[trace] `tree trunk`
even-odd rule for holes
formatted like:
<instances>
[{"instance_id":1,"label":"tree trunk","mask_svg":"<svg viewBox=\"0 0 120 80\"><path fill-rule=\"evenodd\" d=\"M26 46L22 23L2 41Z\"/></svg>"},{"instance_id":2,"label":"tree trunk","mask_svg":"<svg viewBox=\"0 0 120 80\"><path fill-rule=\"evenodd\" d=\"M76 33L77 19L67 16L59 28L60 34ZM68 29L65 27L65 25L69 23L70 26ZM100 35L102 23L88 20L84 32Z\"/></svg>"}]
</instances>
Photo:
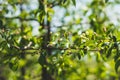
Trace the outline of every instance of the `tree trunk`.
<instances>
[{"instance_id":1,"label":"tree trunk","mask_svg":"<svg viewBox=\"0 0 120 80\"><path fill-rule=\"evenodd\" d=\"M48 31L44 34L43 35L43 39L42 46L42 50L43 48L49 57L51 54L51 50L52 49L46 48L48 44L50 41L50 31L51 33L50 28L50 22L49 22L47 17L48 15L45 11L45 15L43 16L46 16L42 22L43 23L40 22L41 27L42 25L42 29ZM48 63L46 59L46 55L44 61L45 62L43 66L42 65L42 75L41 73L42 79L40 80L55 80L52 78L52 74L51 74L48 72L46 67L44 67L45 64L47 67ZM46 0L39 0L39 9L41 10L45 10L45 8L44 1ZM41 14L41 16L42 16L42 15Z\"/></svg>"},{"instance_id":2,"label":"tree trunk","mask_svg":"<svg viewBox=\"0 0 120 80\"><path fill-rule=\"evenodd\" d=\"M45 67L42 67L42 80L54 80L48 72Z\"/></svg>"},{"instance_id":3,"label":"tree trunk","mask_svg":"<svg viewBox=\"0 0 120 80\"><path fill-rule=\"evenodd\" d=\"M41 25L45 28L42 29L47 29L47 31L45 35L44 33L43 40L44 41L42 46L44 50L45 50L49 57L51 54L52 50L48 48L46 48L48 44L49 41L50 43L50 25L48 21L47 22L47 26ZM42 66L42 80L55 80L52 78L52 74L51 74L47 71L46 67ZM44 63L47 67L48 63L46 60L46 56L44 60L45 60L45 63Z\"/></svg>"}]
</instances>

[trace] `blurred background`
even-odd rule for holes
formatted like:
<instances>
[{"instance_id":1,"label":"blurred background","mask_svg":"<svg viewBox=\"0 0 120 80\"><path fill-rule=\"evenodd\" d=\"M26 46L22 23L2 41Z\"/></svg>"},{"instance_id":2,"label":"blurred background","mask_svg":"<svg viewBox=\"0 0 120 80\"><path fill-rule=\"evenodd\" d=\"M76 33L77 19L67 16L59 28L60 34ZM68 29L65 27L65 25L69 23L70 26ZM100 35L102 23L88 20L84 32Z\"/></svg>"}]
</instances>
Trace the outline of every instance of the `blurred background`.
<instances>
[{"instance_id":1,"label":"blurred background","mask_svg":"<svg viewBox=\"0 0 120 80\"><path fill-rule=\"evenodd\" d=\"M58 46L69 48L69 46L80 46L84 47L86 45L89 50L90 47L90 49L86 54L80 50L53 50L52 53L54 55L46 57L49 63L50 64L45 67L55 80L120 80L120 73L116 73L115 69L115 65L114 56L116 52L114 50L112 51L113 55L110 55L112 56L106 58L104 54L106 52L100 52L97 50L101 49L102 43L103 42L109 46L110 44L111 46L109 36L114 35L116 36L118 41L119 41L120 37L120 10L120 1L118 0L76 0L76 3L73 3L72 0L65 0L60 4L58 3L62 0L45 0L48 7L45 7L45 12L49 14L49 16L41 15L40 6L40 2L38 1L44 1L42 0L0 0L0 19L1 23L0 24L1 34L5 35L6 36L10 36L7 41L11 44L3 43L4 39L1 35L0 38L0 46L1 44L0 51L0 80L42 80L42 68L43 66L38 63L39 55L40 51L34 50L29 50L24 53L28 53L28 54L22 57L20 56L23 56L18 54L22 52L15 49L11 49L10 45L14 44L23 47L23 45L26 45L31 43L29 42L33 42L31 46L34 48L42 48L40 47L41 43L41 38L39 37L44 35L43 34L47 31L43 30L42 29L42 25L39 23L43 20L45 25L48 24L47 20L49 20L51 33L51 40L50 45L60 47ZM68 56L63 54L71 53L71 54L73 54ZM92 35L97 35L99 36L93 38ZM80 58L78 54L76 58L76 55L79 51L80 56ZM3 29L8 30L8 32L4 32ZM11 40L16 40L16 43ZM21 26L23 26L23 29L21 29ZM66 38L65 34L66 36L67 34L67 40ZM108 47L106 47L106 51ZM80 39L83 38L84 36L84 39ZM60 43L58 42L61 41ZM11 56L14 55L16 56Z\"/></svg>"}]
</instances>

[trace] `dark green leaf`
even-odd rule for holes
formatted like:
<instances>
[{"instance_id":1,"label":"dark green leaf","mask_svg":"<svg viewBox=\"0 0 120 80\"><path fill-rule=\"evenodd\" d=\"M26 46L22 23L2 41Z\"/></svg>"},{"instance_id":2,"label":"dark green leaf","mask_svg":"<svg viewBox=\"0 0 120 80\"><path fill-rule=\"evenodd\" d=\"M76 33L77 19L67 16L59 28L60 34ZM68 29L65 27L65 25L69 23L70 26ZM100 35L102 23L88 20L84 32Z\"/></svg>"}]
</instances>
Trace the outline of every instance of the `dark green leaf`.
<instances>
[{"instance_id":1,"label":"dark green leaf","mask_svg":"<svg viewBox=\"0 0 120 80\"><path fill-rule=\"evenodd\" d=\"M117 54L116 54L114 58L115 63L119 57Z\"/></svg>"},{"instance_id":2,"label":"dark green leaf","mask_svg":"<svg viewBox=\"0 0 120 80\"><path fill-rule=\"evenodd\" d=\"M118 60L117 60L115 64L115 69L117 73L118 71L118 69L120 65L120 59Z\"/></svg>"},{"instance_id":3,"label":"dark green leaf","mask_svg":"<svg viewBox=\"0 0 120 80\"><path fill-rule=\"evenodd\" d=\"M115 49L116 48L118 48L118 43L116 41L114 44Z\"/></svg>"},{"instance_id":4,"label":"dark green leaf","mask_svg":"<svg viewBox=\"0 0 120 80\"><path fill-rule=\"evenodd\" d=\"M46 63L45 58L45 54L41 53L41 54L38 60L39 64L42 66Z\"/></svg>"},{"instance_id":5,"label":"dark green leaf","mask_svg":"<svg viewBox=\"0 0 120 80\"><path fill-rule=\"evenodd\" d=\"M1 19L0 22L0 29L3 25L3 23Z\"/></svg>"},{"instance_id":6,"label":"dark green leaf","mask_svg":"<svg viewBox=\"0 0 120 80\"><path fill-rule=\"evenodd\" d=\"M111 55L113 47L114 47L114 45L110 45L112 46L108 49L106 57L109 57Z\"/></svg>"},{"instance_id":7,"label":"dark green leaf","mask_svg":"<svg viewBox=\"0 0 120 80\"><path fill-rule=\"evenodd\" d=\"M63 5L66 1L68 0L63 0Z\"/></svg>"},{"instance_id":8,"label":"dark green leaf","mask_svg":"<svg viewBox=\"0 0 120 80\"><path fill-rule=\"evenodd\" d=\"M81 57L80 53L77 53L77 56L80 61Z\"/></svg>"},{"instance_id":9,"label":"dark green leaf","mask_svg":"<svg viewBox=\"0 0 120 80\"><path fill-rule=\"evenodd\" d=\"M18 68L18 64L16 63L10 62L9 65L10 69L13 69L11 70L16 71Z\"/></svg>"},{"instance_id":10,"label":"dark green leaf","mask_svg":"<svg viewBox=\"0 0 120 80\"><path fill-rule=\"evenodd\" d=\"M73 3L76 7L76 0L72 0Z\"/></svg>"},{"instance_id":11,"label":"dark green leaf","mask_svg":"<svg viewBox=\"0 0 120 80\"><path fill-rule=\"evenodd\" d=\"M113 36L113 41L116 42L117 40L116 36Z\"/></svg>"},{"instance_id":12,"label":"dark green leaf","mask_svg":"<svg viewBox=\"0 0 120 80\"><path fill-rule=\"evenodd\" d=\"M106 3L110 0L105 0L105 4Z\"/></svg>"},{"instance_id":13,"label":"dark green leaf","mask_svg":"<svg viewBox=\"0 0 120 80\"><path fill-rule=\"evenodd\" d=\"M3 21L1 19L0 22L0 29L4 29Z\"/></svg>"},{"instance_id":14,"label":"dark green leaf","mask_svg":"<svg viewBox=\"0 0 120 80\"><path fill-rule=\"evenodd\" d=\"M85 46L84 45L83 50L84 54L87 54L87 47Z\"/></svg>"}]
</instances>

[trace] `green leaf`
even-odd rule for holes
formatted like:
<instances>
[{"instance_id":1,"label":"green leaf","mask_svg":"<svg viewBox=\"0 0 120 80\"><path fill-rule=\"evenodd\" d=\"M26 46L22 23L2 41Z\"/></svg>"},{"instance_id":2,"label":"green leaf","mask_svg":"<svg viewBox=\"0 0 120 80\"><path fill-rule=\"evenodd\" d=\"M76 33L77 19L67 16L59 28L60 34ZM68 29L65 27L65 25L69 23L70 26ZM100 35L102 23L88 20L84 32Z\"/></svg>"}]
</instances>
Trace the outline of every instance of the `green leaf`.
<instances>
[{"instance_id":1,"label":"green leaf","mask_svg":"<svg viewBox=\"0 0 120 80\"><path fill-rule=\"evenodd\" d=\"M119 55L116 54L114 58L115 63L118 59L119 57Z\"/></svg>"},{"instance_id":2,"label":"green leaf","mask_svg":"<svg viewBox=\"0 0 120 80\"><path fill-rule=\"evenodd\" d=\"M13 69L11 70L16 71L18 68L18 64L16 63L10 62L9 65L10 69Z\"/></svg>"},{"instance_id":3,"label":"green leaf","mask_svg":"<svg viewBox=\"0 0 120 80\"><path fill-rule=\"evenodd\" d=\"M97 53L96 57L96 61L99 62L101 60L101 56L100 53Z\"/></svg>"},{"instance_id":4,"label":"green leaf","mask_svg":"<svg viewBox=\"0 0 120 80\"><path fill-rule=\"evenodd\" d=\"M116 36L113 36L113 41L116 42L117 40Z\"/></svg>"},{"instance_id":5,"label":"green leaf","mask_svg":"<svg viewBox=\"0 0 120 80\"><path fill-rule=\"evenodd\" d=\"M115 64L115 69L117 73L118 71L118 69L120 65L120 59L118 60L117 60Z\"/></svg>"},{"instance_id":6,"label":"green leaf","mask_svg":"<svg viewBox=\"0 0 120 80\"><path fill-rule=\"evenodd\" d=\"M106 3L110 0L105 0L105 4Z\"/></svg>"},{"instance_id":7,"label":"green leaf","mask_svg":"<svg viewBox=\"0 0 120 80\"><path fill-rule=\"evenodd\" d=\"M68 0L63 0L63 5L66 1Z\"/></svg>"},{"instance_id":8,"label":"green leaf","mask_svg":"<svg viewBox=\"0 0 120 80\"><path fill-rule=\"evenodd\" d=\"M0 22L0 29L3 25L3 23L1 19Z\"/></svg>"},{"instance_id":9,"label":"green leaf","mask_svg":"<svg viewBox=\"0 0 120 80\"><path fill-rule=\"evenodd\" d=\"M84 45L83 50L84 54L87 54L87 47L85 46Z\"/></svg>"},{"instance_id":10,"label":"green leaf","mask_svg":"<svg viewBox=\"0 0 120 80\"><path fill-rule=\"evenodd\" d=\"M45 58L45 54L43 53L42 52L38 60L39 64L42 66L46 63Z\"/></svg>"},{"instance_id":11,"label":"green leaf","mask_svg":"<svg viewBox=\"0 0 120 80\"><path fill-rule=\"evenodd\" d=\"M106 58L107 56L107 58L110 57L114 46L115 45L111 45L107 52Z\"/></svg>"},{"instance_id":12,"label":"green leaf","mask_svg":"<svg viewBox=\"0 0 120 80\"><path fill-rule=\"evenodd\" d=\"M3 23L2 19L1 21L0 19L0 29L3 29L4 28Z\"/></svg>"},{"instance_id":13,"label":"green leaf","mask_svg":"<svg viewBox=\"0 0 120 80\"><path fill-rule=\"evenodd\" d=\"M80 61L81 57L80 53L77 53L77 56Z\"/></svg>"},{"instance_id":14,"label":"green leaf","mask_svg":"<svg viewBox=\"0 0 120 80\"><path fill-rule=\"evenodd\" d=\"M73 4L76 6L76 1L74 0L72 0Z\"/></svg>"}]
</instances>

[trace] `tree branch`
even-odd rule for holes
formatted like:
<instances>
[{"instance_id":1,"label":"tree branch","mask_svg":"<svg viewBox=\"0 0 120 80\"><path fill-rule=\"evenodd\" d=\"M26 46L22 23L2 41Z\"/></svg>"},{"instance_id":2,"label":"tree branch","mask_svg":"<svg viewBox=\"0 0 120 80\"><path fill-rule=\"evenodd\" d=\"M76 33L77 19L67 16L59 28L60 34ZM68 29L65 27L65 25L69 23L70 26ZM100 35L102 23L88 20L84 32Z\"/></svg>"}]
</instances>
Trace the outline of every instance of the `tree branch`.
<instances>
[{"instance_id":1,"label":"tree branch","mask_svg":"<svg viewBox=\"0 0 120 80\"><path fill-rule=\"evenodd\" d=\"M78 50L83 50L83 48L73 48L75 47L67 48L57 47L53 47L49 46L51 47L43 47L43 49L47 49L56 50L71 50L69 49ZM16 48L16 49L24 51L29 50L41 50L41 48L31 48L33 47L25 48L20 48L17 46L12 45L12 47ZM91 51L96 52L101 50L98 49L90 49L86 51Z\"/></svg>"},{"instance_id":2,"label":"tree branch","mask_svg":"<svg viewBox=\"0 0 120 80\"><path fill-rule=\"evenodd\" d=\"M14 17L8 17L0 16L0 18L11 19L18 19L24 21L39 21L37 19L33 18L23 18L18 16Z\"/></svg>"}]
</instances>

